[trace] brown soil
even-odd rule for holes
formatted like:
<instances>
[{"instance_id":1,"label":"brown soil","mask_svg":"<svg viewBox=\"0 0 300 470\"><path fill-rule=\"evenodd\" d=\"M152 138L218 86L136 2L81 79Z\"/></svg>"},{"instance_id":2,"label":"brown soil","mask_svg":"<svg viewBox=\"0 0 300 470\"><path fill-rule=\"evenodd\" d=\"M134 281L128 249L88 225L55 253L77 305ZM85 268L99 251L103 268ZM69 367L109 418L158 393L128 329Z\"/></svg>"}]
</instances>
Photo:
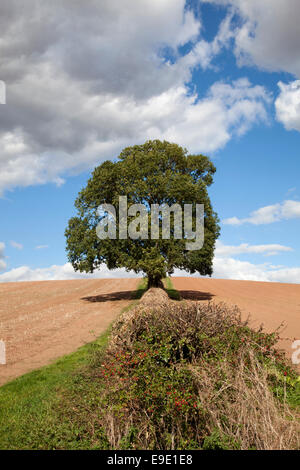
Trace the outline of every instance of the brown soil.
<instances>
[{"instance_id":1,"label":"brown soil","mask_svg":"<svg viewBox=\"0 0 300 470\"><path fill-rule=\"evenodd\" d=\"M0 340L5 340L7 353L7 365L0 365L0 385L27 372L52 362L56 359L75 350L79 347L92 341L104 331L116 317L122 308L129 304L139 281L135 279L99 279L92 280L50 281L0 284Z\"/></svg>"},{"instance_id":2,"label":"brown soil","mask_svg":"<svg viewBox=\"0 0 300 470\"><path fill-rule=\"evenodd\" d=\"M5 340L7 351L7 365L0 365L0 385L31 370L41 367L93 340L103 332L117 316L122 308L129 304L138 283L138 279L100 279L96 280L52 281L0 284L0 339ZM290 284L244 281L221 280L204 278L173 278L174 287L179 290L182 298L204 302L212 300L217 302L221 301L239 306L244 318L251 315L251 325L257 327L264 323L266 331L273 331L283 323L285 327L281 335L284 339L280 343L290 357L293 351L291 347L293 340L300 339L300 285ZM152 305L166 300L160 298L157 291L153 289L147 293L143 301Z\"/></svg>"},{"instance_id":3,"label":"brown soil","mask_svg":"<svg viewBox=\"0 0 300 470\"><path fill-rule=\"evenodd\" d=\"M185 278L173 278L173 285L180 293L182 298L204 302L206 301L225 302L232 305L236 305L241 309L244 320L250 314L250 324L254 327L258 327L263 324L266 331L270 332L275 330L284 322L284 326L281 336L280 347L286 350L288 356L290 357L294 350L290 347L295 339L300 340L300 285L279 283L229 280L202 278Z\"/></svg>"}]
</instances>

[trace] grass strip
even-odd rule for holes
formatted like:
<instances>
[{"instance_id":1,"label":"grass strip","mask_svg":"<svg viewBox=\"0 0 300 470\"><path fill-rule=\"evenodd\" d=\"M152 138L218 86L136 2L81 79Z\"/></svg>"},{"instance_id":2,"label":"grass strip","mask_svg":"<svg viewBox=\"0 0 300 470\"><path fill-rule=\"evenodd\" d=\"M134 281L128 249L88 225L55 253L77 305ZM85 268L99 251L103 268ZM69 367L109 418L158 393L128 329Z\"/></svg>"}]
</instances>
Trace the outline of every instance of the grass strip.
<instances>
[{"instance_id":1,"label":"grass strip","mask_svg":"<svg viewBox=\"0 0 300 470\"><path fill-rule=\"evenodd\" d=\"M24 375L0 387L0 449L22 449L55 448L58 443L63 444L64 439L66 448L77 448L76 430L70 428L67 423L58 423L56 414L53 410L57 407L61 399L61 395L67 390L73 389L81 375L81 371L89 367L94 354L105 350L109 338L110 328L97 339L91 343L85 345L73 353L62 357L54 363ZM133 307L146 290L147 282L144 278L139 284L133 296L133 300L129 306L125 307L125 311ZM91 442L87 442L87 449Z\"/></svg>"}]
</instances>

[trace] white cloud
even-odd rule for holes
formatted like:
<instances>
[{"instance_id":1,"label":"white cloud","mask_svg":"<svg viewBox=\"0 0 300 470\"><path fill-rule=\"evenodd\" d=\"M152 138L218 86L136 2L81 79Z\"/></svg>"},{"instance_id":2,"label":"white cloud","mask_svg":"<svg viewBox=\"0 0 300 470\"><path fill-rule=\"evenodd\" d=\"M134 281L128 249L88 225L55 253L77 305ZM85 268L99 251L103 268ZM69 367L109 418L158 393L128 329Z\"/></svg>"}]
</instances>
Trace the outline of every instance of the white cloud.
<instances>
[{"instance_id":1,"label":"white cloud","mask_svg":"<svg viewBox=\"0 0 300 470\"><path fill-rule=\"evenodd\" d=\"M17 250L21 250L23 249L23 245L17 242L12 240L11 242L10 240L10 245L14 248L19 249Z\"/></svg>"},{"instance_id":2,"label":"white cloud","mask_svg":"<svg viewBox=\"0 0 300 470\"><path fill-rule=\"evenodd\" d=\"M207 2L230 6L230 10L227 16L228 20L232 24L227 26L227 34L234 39L235 47L234 52L240 65L254 65L270 71L285 71L300 79L300 37L299 33L300 13L300 0L203 0ZM285 84L281 82L277 83L281 92L275 102L277 120L281 122L287 130L294 129L300 131L300 81L296 80ZM242 20L238 27L232 21L233 13L237 13Z\"/></svg>"},{"instance_id":3,"label":"white cloud","mask_svg":"<svg viewBox=\"0 0 300 470\"><path fill-rule=\"evenodd\" d=\"M230 246L218 241L216 246L216 250L213 265L213 278L278 282L300 283L300 268L296 267L292 268L288 268L283 266L275 266L271 263L255 264L233 258L232 255L247 253L254 253L272 255L293 250L291 248L277 244L261 245L256 245L242 244L238 246ZM0 274L0 282L40 281L45 280L91 279L100 278L124 278L141 277L132 272L128 272L124 269L109 270L105 265L101 265L101 269L92 274L75 272L71 264L67 263L64 265L54 265L47 268L39 268L33 269L27 266L22 266ZM173 275L178 276L190 275L184 271L176 269ZM198 277L198 274L194 274L193 277ZM1 254L1 243L0 245L0 256Z\"/></svg>"},{"instance_id":4,"label":"white cloud","mask_svg":"<svg viewBox=\"0 0 300 470\"><path fill-rule=\"evenodd\" d=\"M49 248L49 246L47 245L39 245L35 247L36 250L40 250Z\"/></svg>"},{"instance_id":5,"label":"white cloud","mask_svg":"<svg viewBox=\"0 0 300 470\"><path fill-rule=\"evenodd\" d=\"M289 195L296 192L297 190L297 188L296 187L292 187L288 189L286 194Z\"/></svg>"},{"instance_id":6,"label":"white cloud","mask_svg":"<svg viewBox=\"0 0 300 470\"><path fill-rule=\"evenodd\" d=\"M275 268L271 265L267 264L254 264L246 261L242 261L229 257L222 257L216 256L214 260L214 272L213 277L225 279L248 280L269 282L300 283L300 267L289 268L285 267L281 268Z\"/></svg>"},{"instance_id":7,"label":"white cloud","mask_svg":"<svg viewBox=\"0 0 300 470\"><path fill-rule=\"evenodd\" d=\"M228 15L231 18L234 13L239 15L242 20L238 26L234 24L230 27L234 35L235 45L235 52L240 64L253 64L271 71L285 71L300 77L300 58L299 54L300 44L299 28L300 18L300 4L298 0L202 0L208 3L212 3L226 6L230 6L231 10Z\"/></svg>"},{"instance_id":8,"label":"white cloud","mask_svg":"<svg viewBox=\"0 0 300 470\"><path fill-rule=\"evenodd\" d=\"M264 104L270 100L263 87L251 85L247 79L236 80L232 85L221 82L215 83L210 89L206 97L198 102L196 96L187 98L183 89L167 93L164 98L166 108L161 101L161 96L156 103L152 102L146 113L149 113L153 106L152 113L156 115L157 125L156 135L160 138L165 138L183 145L187 145L191 151L207 151L212 152L224 146L234 134L240 135L247 131L250 127L258 121L267 119ZM151 137L151 132L147 135Z\"/></svg>"},{"instance_id":9,"label":"white cloud","mask_svg":"<svg viewBox=\"0 0 300 470\"><path fill-rule=\"evenodd\" d=\"M215 256L213 262L213 278L239 280L260 281L267 282L300 283L300 267L288 267L280 265L275 265L267 262L256 264L246 261L237 259L232 256L243 254L249 254L254 253L269 256L293 250L291 248L277 244L255 245L243 244L236 246L224 245L221 241L217 241L216 245ZM189 273L176 269L173 276L191 276ZM191 277L199 277L199 274L195 273Z\"/></svg>"},{"instance_id":10,"label":"white cloud","mask_svg":"<svg viewBox=\"0 0 300 470\"><path fill-rule=\"evenodd\" d=\"M66 82L65 86L69 106L63 108L54 125L57 144L59 144L59 133L63 132L62 139L71 137L76 132L83 137L86 131L85 140L78 148L68 149L68 144L63 148L50 151L41 149L40 157L34 154L24 135L19 131L19 135L10 133L0 136L3 152L3 157L0 163L0 190L17 185L28 185L50 181L60 184L63 180L58 176L68 170L77 172L103 159L116 156L122 147L153 138L167 139L188 147L190 151L212 152L224 146L234 134L241 135L259 121L266 120L265 104L269 102L269 97L263 87L251 85L247 79L241 79L231 84L215 83L204 98L198 102L196 95L187 96L187 89L183 86L172 88L139 104L130 98L123 97L115 98L100 96L94 96L85 102L85 96L81 95L75 100ZM72 129L64 124L72 120ZM76 112L78 104L80 111Z\"/></svg>"},{"instance_id":11,"label":"white cloud","mask_svg":"<svg viewBox=\"0 0 300 470\"><path fill-rule=\"evenodd\" d=\"M200 65L203 70L210 68L214 69L215 67L212 63L213 59L220 53L222 49L229 46L231 38L235 36L231 28L231 15L228 15L220 24L218 32L215 37L210 43L202 39L197 42L194 47L190 52L183 60L182 62L186 64L191 66L196 65L194 66Z\"/></svg>"},{"instance_id":12,"label":"white cloud","mask_svg":"<svg viewBox=\"0 0 300 470\"><path fill-rule=\"evenodd\" d=\"M196 94L191 95L187 85L196 67L209 68L213 59L228 42L232 35L228 17L223 21L214 40L210 44L200 38L202 22L185 8L185 1L161 0L157 2L142 0L138 2L113 0L73 2L71 9L68 0L54 0L37 4L34 0L28 0L24 10L17 0L3 0L0 5L0 24L1 28L0 55L1 79L6 81L8 93L8 103L0 109L0 192L14 187L51 182L62 184L64 175L93 167L104 159L116 157L123 147L153 138L163 138L178 142L193 152L213 152L223 147L234 134L242 134L258 121L266 119L266 105L270 99L264 88L252 85L245 79L227 84L218 82L212 86L205 97L199 101ZM189 44L189 52L182 56L177 49L183 44ZM166 61L165 50L174 58Z\"/></svg>"},{"instance_id":13,"label":"white cloud","mask_svg":"<svg viewBox=\"0 0 300 470\"><path fill-rule=\"evenodd\" d=\"M236 246L225 245L218 240L216 244L215 256L213 264L213 278L229 279L274 282L279 282L300 283L300 267L296 267L290 268L282 266L277 266L270 263L255 264L248 261L242 261L232 257L241 254L249 254L254 253L269 256L278 254L281 252L287 252L292 251L292 248L278 244L253 245L243 244Z\"/></svg>"},{"instance_id":14,"label":"white cloud","mask_svg":"<svg viewBox=\"0 0 300 470\"><path fill-rule=\"evenodd\" d=\"M4 256L5 244L2 242L0 242L0 271L1 271L6 269L5 254Z\"/></svg>"},{"instance_id":15,"label":"white cloud","mask_svg":"<svg viewBox=\"0 0 300 470\"><path fill-rule=\"evenodd\" d=\"M296 80L296 81L286 84L279 82L280 93L278 97L275 102L276 114L277 120L283 123L284 127L288 130L292 130L292 129L300 131L300 80Z\"/></svg>"},{"instance_id":16,"label":"white cloud","mask_svg":"<svg viewBox=\"0 0 300 470\"><path fill-rule=\"evenodd\" d=\"M125 269L117 269L113 271L108 270L106 266L102 265L100 270L95 272L92 274L75 272L70 262L63 265L54 265L47 268L39 268L33 269L27 266L23 266L13 269L2 274L0 274L0 282L10 282L31 281L54 280L82 279L109 278L137 277L134 272L127 273Z\"/></svg>"},{"instance_id":17,"label":"white cloud","mask_svg":"<svg viewBox=\"0 0 300 470\"><path fill-rule=\"evenodd\" d=\"M223 220L223 223L229 225L241 225L245 223L248 223L256 225L273 223L278 221L291 219L296 218L300 218L300 201L286 200L286 201L272 205L266 206L252 212L249 217L245 218L232 217Z\"/></svg>"},{"instance_id":18,"label":"white cloud","mask_svg":"<svg viewBox=\"0 0 300 470\"><path fill-rule=\"evenodd\" d=\"M279 244L270 244L254 245L250 245L246 243L241 244L237 246L225 245L221 242L217 240L216 245L215 255L218 257L252 253L256 254L275 255L281 252L286 252L293 251L291 247L284 246Z\"/></svg>"}]
</instances>

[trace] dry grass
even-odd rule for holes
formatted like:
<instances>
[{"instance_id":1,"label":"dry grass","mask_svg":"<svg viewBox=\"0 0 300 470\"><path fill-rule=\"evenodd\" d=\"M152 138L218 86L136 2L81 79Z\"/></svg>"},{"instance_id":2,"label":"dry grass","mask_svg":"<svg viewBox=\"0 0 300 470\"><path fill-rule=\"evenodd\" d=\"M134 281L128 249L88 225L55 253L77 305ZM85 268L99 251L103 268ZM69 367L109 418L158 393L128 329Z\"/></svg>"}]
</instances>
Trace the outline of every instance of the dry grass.
<instances>
[{"instance_id":1,"label":"dry grass","mask_svg":"<svg viewBox=\"0 0 300 470\"><path fill-rule=\"evenodd\" d=\"M187 435L195 442L205 446L210 441L218 441L217 447L268 450L299 449L300 425L296 418L285 402L280 402L271 390L272 369L277 367L277 361L281 360L281 367L287 367L282 356L274 356L273 343L276 343L276 335L265 335L261 329L255 332L248 327L248 322L241 320L240 311L225 304L178 302L169 301L165 292L160 289L151 289L145 294L137 307L123 314L113 326L111 338L107 353L108 362L119 354L124 354L131 358L136 357L136 346L146 339L156 349L167 342L171 352L165 367L177 374L187 374L189 383L187 387L193 391L199 404L198 416L190 415L188 411L179 418L177 414L171 419L160 407L160 418L155 421L145 406L145 401L137 395L130 396L121 414L116 411L115 403L108 407L104 419L104 425L112 448L120 448L125 437L130 434L130 429L138 429L135 440L137 448L147 449L152 448L167 449L179 449ZM123 385L118 374L109 385L115 393L127 390L129 384ZM164 400L163 396L157 399Z\"/></svg>"},{"instance_id":2,"label":"dry grass","mask_svg":"<svg viewBox=\"0 0 300 470\"><path fill-rule=\"evenodd\" d=\"M206 428L212 434L216 430L233 441L239 443L239 448L243 450L254 448L258 450L274 450L295 449L299 448L300 427L295 417L286 404L279 404L270 389L268 381L268 372L260 363L251 351L245 359L242 352L237 361L234 369L226 361L217 365L208 364L204 362L198 365L192 365L190 369L196 385L199 398L202 404L203 408L207 410L206 419ZM217 391L215 384L219 381Z\"/></svg>"},{"instance_id":3,"label":"dry grass","mask_svg":"<svg viewBox=\"0 0 300 470\"><path fill-rule=\"evenodd\" d=\"M230 308L224 303L217 304L211 303L204 304L200 303L181 302L179 305L177 302L170 301L166 292L159 288L152 288L145 293L138 304L135 308L123 313L113 325L109 350L111 351L122 348L131 348L133 343L138 340L140 336L154 326L158 330L166 333L171 332L174 336L174 341L180 341L182 337L187 335L192 341L196 342L196 338L199 334L204 333L211 337L215 336L226 331L233 326L244 327L248 325L248 321L242 321L240 312L237 307Z\"/></svg>"},{"instance_id":4,"label":"dry grass","mask_svg":"<svg viewBox=\"0 0 300 470\"><path fill-rule=\"evenodd\" d=\"M140 306L157 307L161 307L161 306L169 304L169 298L166 292L160 288L151 288L145 292L140 301Z\"/></svg>"}]
</instances>

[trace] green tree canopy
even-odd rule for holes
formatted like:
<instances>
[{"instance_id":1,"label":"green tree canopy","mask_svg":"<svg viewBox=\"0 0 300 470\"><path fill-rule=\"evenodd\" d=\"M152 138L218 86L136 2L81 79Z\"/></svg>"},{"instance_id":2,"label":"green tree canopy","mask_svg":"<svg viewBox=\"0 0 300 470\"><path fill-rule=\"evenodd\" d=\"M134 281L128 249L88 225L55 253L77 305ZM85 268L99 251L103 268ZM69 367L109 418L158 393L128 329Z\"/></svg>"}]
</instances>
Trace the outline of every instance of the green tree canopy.
<instances>
[{"instance_id":1,"label":"green tree canopy","mask_svg":"<svg viewBox=\"0 0 300 470\"><path fill-rule=\"evenodd\" d=\"M215 242L219 234L218 218L212 207L206 188L211 185L216 169L208 157L201 155L188 155L187 151L176 144L155 140L123 149L116 162L106 161L95 169L85 188L80 191L75 203L79 215L70 219L66 231L68 257L75 270L83 272L92 272L104 263L111 269L124 267L137 273L142 272L148 276L149 286L157 286L167 273L172 274L177 267L192 273L198 272L202 275L211 275ZM96 228L102 217L98 212L98 206L109 203L114 205L118 212L119 196L127 196L128 204L144 204L149 214L149 225L151 221L150 209L152 204L177 204L204 204L204 245L200 250L186 251L186 239L174 239L174 226L171 219L171 232L170 239L119 239L120 238L100 240L97 235Z\"/></svg>"}]
</instances>

